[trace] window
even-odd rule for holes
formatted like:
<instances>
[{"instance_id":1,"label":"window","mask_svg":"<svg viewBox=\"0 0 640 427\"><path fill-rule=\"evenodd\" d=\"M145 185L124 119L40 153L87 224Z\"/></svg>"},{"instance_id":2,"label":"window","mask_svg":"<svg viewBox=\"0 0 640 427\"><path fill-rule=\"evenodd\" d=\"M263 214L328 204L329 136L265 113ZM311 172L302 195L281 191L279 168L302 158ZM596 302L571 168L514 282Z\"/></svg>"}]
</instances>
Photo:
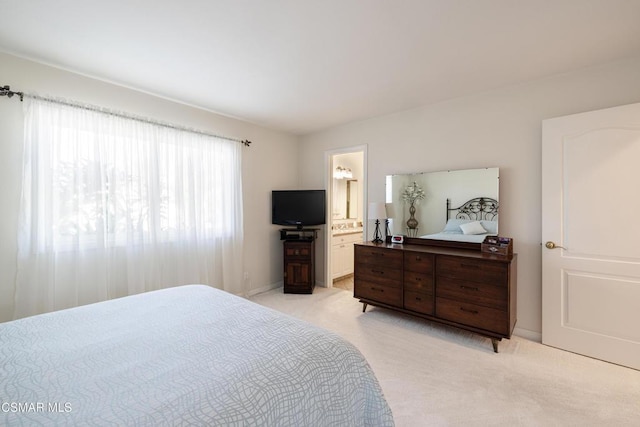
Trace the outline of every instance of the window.
<instances>
[{"instance_id":1,"label":"window","mask_svg":"<svg viewBox=\"0 0 640 427\"><path fill-rule=\"evenodd\" d=\"M84 301L59 301L57 289L71 286L67 282L76 280L78 269L90 276L112 275L114 284L97 280L104 289L97 293L108 298L138 291L189 283L206 283L225 289L225 279L240 282L236 276L241 257L242 223L241 146L238 142L64 103L34 99L27 102L25 113L25 142L21 228L19 232L19 278L37 277L41 289L33 289L37 294L54 294L54 305L41 301L39 311L75 305ZM52 278L40 270L44 266L54 273ZM73 287L86 289L88 284L76 282ZM224 268L234 271L232 275L224 273ZM33 285L16 283L24 289ZM232 263L228 259L231 253L236 257Z\"/></svg>"}]
</instances>

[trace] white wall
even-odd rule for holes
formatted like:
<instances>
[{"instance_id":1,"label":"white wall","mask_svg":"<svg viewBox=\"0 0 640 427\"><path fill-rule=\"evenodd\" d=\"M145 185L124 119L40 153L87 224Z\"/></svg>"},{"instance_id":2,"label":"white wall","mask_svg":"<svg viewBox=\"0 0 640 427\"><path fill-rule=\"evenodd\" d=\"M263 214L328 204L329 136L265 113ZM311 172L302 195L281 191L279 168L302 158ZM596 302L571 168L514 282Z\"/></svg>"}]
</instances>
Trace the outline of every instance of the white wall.
<instances>
[{"instance_id":1,"label":"white wall","mask_svg":"<svg viewBox=\"0 0 640 427\"><path fill-rule=\"evenodd\" d=\"M444 102L323 131L302 137L299 153L301 186L320 187L324 181L324 151L340 148L368 144L368 200L385 200L385 175L440 170L491 167L500 167L500 235L513 237L518 258L518 330L534 335L541 333L541 123L543 119L640 101L640 56L532 82Z\"/></svg>"},{"instance_id":2,"label":"white wall","mask_svg":"<svg viewBox=\"0 0 640 427\"><path fill-rule=\"evenodd\" d=\"M199 129L226 136L254 141L251 147L243 147L243 187L245 240L244 251L244 270L250 275L246 283L250 293L271 287L282 281L282 251L276 227L270 224L270 191L279 188L295 188L298 183L298 168L279 167L278 164L295 164L297 157L297 137L269 130L252 124L156 97L122 87L29 61L6 54L0 53L0 85L10 85L13 90L56 96L89 103ZM12 314L16 257L16 233L19 205L23 122L22 105L16 97L9 99L0 97L0 312L0 321L10 320Z\"/></svg>"}]
</instances>

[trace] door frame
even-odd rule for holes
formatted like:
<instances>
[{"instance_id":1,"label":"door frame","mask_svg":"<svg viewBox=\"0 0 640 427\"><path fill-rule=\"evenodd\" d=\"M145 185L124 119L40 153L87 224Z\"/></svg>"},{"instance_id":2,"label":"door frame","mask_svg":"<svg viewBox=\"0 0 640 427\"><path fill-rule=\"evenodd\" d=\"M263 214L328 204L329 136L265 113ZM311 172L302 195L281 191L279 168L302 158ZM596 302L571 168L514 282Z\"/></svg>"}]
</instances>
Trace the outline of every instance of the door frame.
<instances>
[{"instance_id":1,"label":"door frame","mask_svg":"<svg viewBox=\"0 0 640 427\"><path fill-rule=\"evenodd\" d=\"M363 237L368 235L367 213L368 187L368 171L367 144L340 148L325 151L325 185L327 196L326 232L325 245L325 284L327 288L333 288L332 269L332 239L333 191L333 181L334 157L337 155L361 152L363 155L363 181L362 185L363 197L363 210L362 214L363 220Z\"/></svg>"}]
</instances>

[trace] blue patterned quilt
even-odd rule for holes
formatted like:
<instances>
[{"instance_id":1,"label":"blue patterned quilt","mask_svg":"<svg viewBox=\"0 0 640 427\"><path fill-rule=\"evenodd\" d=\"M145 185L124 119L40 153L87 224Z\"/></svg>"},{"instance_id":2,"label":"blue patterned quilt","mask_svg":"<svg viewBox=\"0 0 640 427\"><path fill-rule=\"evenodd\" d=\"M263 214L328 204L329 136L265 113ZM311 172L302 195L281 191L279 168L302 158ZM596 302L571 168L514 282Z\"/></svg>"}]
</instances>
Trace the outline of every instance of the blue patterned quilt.
<instances>
[{"instance_id":1,"label":"blue patterned quilt","mask_svg":"<svg viewBox=\"0 0 640 427\"><path fill-rule=\"evenodd\" d=\"M110 425L153 426L196 425L221 426L392 426L393 418L378 383L365 359L354 346L334 334L222 291L201 285L188 285L103 302L0 324L0 425Z\"/></svg>"}]
</instances>

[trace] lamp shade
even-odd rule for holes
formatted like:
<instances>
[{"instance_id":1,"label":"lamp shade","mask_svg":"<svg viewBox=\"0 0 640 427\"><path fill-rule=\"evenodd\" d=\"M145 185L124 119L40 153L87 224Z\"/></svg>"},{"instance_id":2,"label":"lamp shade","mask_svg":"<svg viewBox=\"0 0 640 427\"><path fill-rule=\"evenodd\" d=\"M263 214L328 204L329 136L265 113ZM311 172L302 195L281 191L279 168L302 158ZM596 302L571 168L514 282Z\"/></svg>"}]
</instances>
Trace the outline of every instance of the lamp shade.
<instances>
[{"instance_id":1,"label":"lamp shade","mask_svg":"<svg viewBox=\"0 0 640 427\"><path fill-rule=\"evenodd\" d=\"M387 218L393 218L396 216L395 207L393 203L386 203L386 208Z\"/></svg>"},{"instance_id":2,"label":"lamp shade","mask_svg":"<svg viewBox=\"0 0 640 427\"><path fill-rule=\"evenodd\" d=\"M368 206L368 219L372 220L381 219L387 219L386 207L384 202L370 202Z\"/></svg>"}]
</instances>

